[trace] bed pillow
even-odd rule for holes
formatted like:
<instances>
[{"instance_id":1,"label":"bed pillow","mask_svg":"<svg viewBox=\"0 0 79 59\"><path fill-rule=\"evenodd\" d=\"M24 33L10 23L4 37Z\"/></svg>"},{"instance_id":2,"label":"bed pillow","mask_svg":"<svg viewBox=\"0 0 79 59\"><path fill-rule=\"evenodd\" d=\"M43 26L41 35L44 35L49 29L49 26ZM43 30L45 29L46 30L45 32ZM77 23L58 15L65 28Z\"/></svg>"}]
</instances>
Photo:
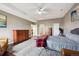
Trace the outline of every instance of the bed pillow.
<instances>
[{"instance_id":1,"label":"bed pillow","mask_svg":"<svg viewBox=\"0 0 79 59\"><path fill-rule=\"evenodd\" d=\"M77 50L77 45L76 47L77 43L76 42L65 37L57 36L55 37L49 37L47 41L47 44L48 48L54 50L61 51L61 48L64 48L73 50Z\"/></svg>"},{"instance_id":2,"label":"bed pillow","mask_svg":"<svg viewBox=\"0 0 79 59\"><path fill-rule=\"evenodd\" d=\"M36 46L39 47L44 47L45 43L46 39L47 41L48 36L46 35L42 35L44 36L40 36L36 41Z\"/></svg>"},{"instance_id":3,"label":"bed pillow","mask_svg":"<svg viewBox=\"0 0 79 59\"><path fill-rule=\"evenodd\" d=\"M66 33L66 37L77 42L78 44L79 42L79 35L75 35L75 34L68 33L67 35Z\"/></svg>"}]
</instances>

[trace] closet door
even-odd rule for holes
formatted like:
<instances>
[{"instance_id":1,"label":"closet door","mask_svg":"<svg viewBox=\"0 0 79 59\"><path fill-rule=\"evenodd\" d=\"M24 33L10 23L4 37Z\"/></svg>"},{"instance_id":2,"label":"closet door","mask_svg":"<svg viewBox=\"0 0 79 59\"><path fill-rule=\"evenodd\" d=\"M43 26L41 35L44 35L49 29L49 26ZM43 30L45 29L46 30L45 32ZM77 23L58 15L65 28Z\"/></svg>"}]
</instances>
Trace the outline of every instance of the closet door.
<instances>
[{"instance_id":1,"label":"closet door","mask_svg":"<svg viewBox=\"0 0 79 59\"><path fill-rule=\"evenodd\" d=\"M16 30L13 30L13 43L17 43L17 34Z\"/></svg>"}]
</instances>

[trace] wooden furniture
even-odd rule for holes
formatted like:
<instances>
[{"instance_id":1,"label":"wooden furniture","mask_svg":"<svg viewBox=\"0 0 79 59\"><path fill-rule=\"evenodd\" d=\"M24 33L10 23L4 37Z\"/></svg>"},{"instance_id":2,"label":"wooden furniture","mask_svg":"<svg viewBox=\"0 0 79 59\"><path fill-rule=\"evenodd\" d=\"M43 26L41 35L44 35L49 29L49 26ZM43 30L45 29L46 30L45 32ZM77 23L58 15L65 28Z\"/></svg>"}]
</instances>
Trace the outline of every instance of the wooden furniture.
<instances>
[{"instance_id":1,"label":"wooden furniture","mask_svg":"<svg viewBox=\"0 0 79 59\"><path fill-rule=\"evenodd\" d=\"M0 56L4 54L7 50L8 46L8 39L4 38L1 38L0 41Z\"/></svg>"},{"instance_id":2,"label":"wooden furniture","mask_svg":"<svg viewBox=\"0 0 79 59\"><path fill-rule=\"evenodd\" d=\"M13 30L13 36L14 44L17 44L24 41L29 39L29 30Z\"/></svg>"},{"instance_id":3,"label":"wooden furniture","mask_svg":"<svg viewBox=\"0 0 79 59\"><path fill-rule=\"evenodd\" d=\"M78 51L67 49L62 48L61 51L61 55L64 56L79 56L79 51Z\"/></svg>"}]
</instances>

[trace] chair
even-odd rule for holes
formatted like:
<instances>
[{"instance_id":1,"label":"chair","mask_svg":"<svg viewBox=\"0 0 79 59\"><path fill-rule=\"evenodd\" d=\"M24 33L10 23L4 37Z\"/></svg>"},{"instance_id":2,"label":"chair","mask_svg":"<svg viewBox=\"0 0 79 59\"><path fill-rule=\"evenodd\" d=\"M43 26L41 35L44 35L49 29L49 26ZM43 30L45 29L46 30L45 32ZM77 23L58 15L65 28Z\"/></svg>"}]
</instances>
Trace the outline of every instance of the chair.
<instances>
[{"instance_id":1,"label":"chair","mask_svg":"<svg viewBox=\"0 0 79 59\"><path fill-rule=\"evenodd\" d=\"M1 38L0 41L0 55L2 55L7 51L8 45L8 39L6 38Z\"/></svg>"}]
</instances>

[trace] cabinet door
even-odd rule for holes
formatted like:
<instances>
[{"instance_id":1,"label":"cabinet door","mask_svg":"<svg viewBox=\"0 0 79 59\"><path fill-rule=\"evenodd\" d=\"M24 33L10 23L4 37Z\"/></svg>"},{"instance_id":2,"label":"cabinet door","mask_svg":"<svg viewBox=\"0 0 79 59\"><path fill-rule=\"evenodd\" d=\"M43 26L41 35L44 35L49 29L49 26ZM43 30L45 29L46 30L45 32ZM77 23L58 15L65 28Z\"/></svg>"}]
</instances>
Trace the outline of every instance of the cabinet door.
<instances>
[{"instance_id":1,"label":"cabinet door","mask_svg":"<svg viewBox=\"0 0 79 59\"><path fill-rule=\"evenodd\" d=\"M17 33L14 29L13 32L13 40L15 44L17 41Z\"/></svg>"},{"instance_id":2,"label":"cabinet door","mask_svg":"<svg viewBox=\"0 0 79 59\"><path fill-rule=\"evenodd\" d=\"M29 40L29 30L27 30L25 35L27 40L28 38Z\"/></svg>"},{"instance_id":3,"label":"cabinet door","mask_svg":"<svg viewBox=\"0 0 79 59\"><path fill-rule=\"evenodd\" d=\"M17 30L13 31L14 35L13 33L14 40L14 43L18 43L23 41L29 39L29 30Z\"/></svg>"}]
</instances>

